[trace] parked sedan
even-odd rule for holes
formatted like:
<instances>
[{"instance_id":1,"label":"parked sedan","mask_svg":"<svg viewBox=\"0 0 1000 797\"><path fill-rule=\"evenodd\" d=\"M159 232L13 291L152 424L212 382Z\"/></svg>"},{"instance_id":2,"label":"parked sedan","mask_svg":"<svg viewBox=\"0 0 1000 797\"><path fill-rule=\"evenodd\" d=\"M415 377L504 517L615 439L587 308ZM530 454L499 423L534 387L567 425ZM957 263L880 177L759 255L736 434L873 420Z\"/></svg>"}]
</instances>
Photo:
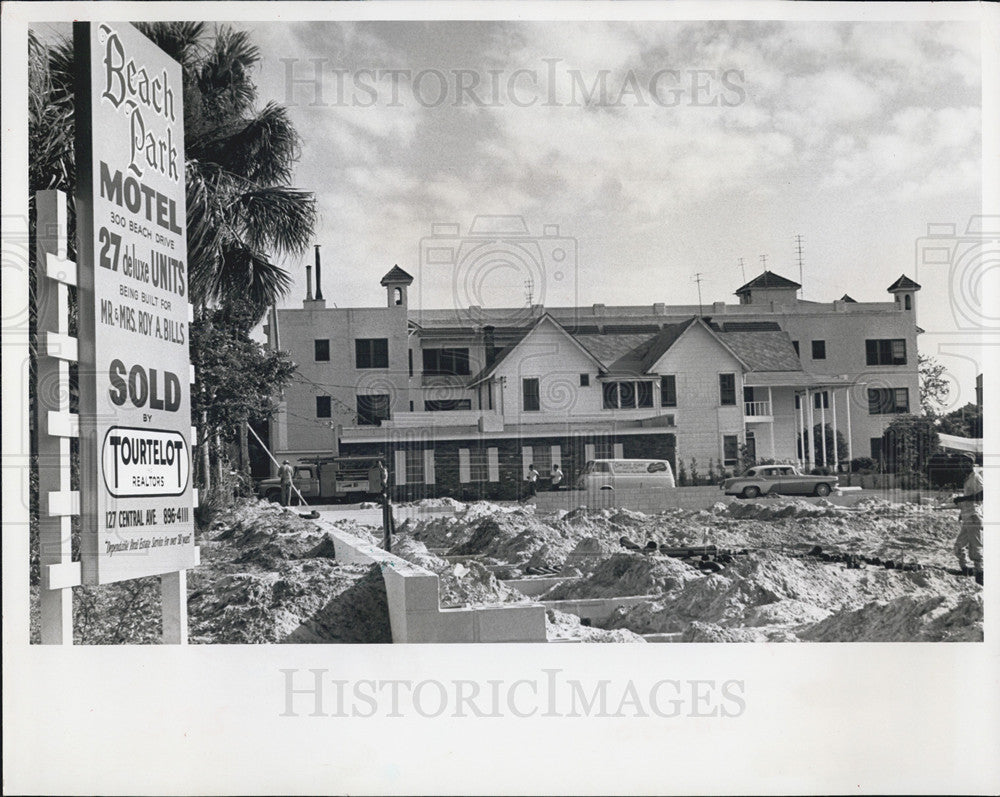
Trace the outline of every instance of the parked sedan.
<instances>
[{"instance_id":1,"label":"parked sedan","mask_svg":"<svg viewBox=\"0 0 1000 797\"><path fill-rule=\"evenodd\" d=\"M750 468L740 476L726 479L721 486L725 494L751 498L769 494L808 495L827 496L837 486L838 477L831 475L811 475L802 473L793 465L763 465Z\"/></svg>"}]
</instances>

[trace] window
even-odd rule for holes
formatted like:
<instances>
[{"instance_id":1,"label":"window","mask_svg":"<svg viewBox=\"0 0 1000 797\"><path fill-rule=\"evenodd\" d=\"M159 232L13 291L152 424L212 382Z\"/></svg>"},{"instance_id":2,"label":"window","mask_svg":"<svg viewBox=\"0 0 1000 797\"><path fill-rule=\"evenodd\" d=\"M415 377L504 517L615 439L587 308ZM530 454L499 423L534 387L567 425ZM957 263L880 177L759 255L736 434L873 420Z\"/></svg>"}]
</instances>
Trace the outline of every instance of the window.
<instances>
[{"instance_id":1,"label":"window","mask_svg":"<svg viewBox=\"0 0 1000 797\"><path fill-rule=\"evenodd\" d=\"M801 395L797 393L795 395L795 409L797 410L801 408Z\"/></svg>"},{"instance_id":2,"label":"window","mask_svg":"<svg viewBox=\"0 0 1000 797\"><path fill-rule=\"evenodd\" d=\"M813 403L814 409L829 409L829 394L827 391L813 393Z\"/></svg>"},{"instance_id":3,"label":"window","mask_svg":"<svg viewBox=\"0 0 1000 797\"><path fill-rule=\"evenodd\" d=\"M547 477L551 474L552 466L552 455L551 446L547 445L536 445L532 447L532 463L542 477Z\"/></svg>"},{"instance_id":4,"label":"window","mask_svg":"<svg viewBox=\"0 0 1000 797\"><path fill-rule=\"evenodd\" d=\"M909 393L907 388L881 388L879 389L868 389L869 415L881 414L896 414L909 412Z\"/></svg>"},{"instance_id":5,"label":"window","mask_svg":"<svg viewBox=\"0 0 1000 797\"><path fill-rule=\"evenodd\" d=\"M356 346L356 368L360 369L367 368L388 368L388 342L387 338L363 339L358 338L355 342Z\"/></svg>"},{"instance_id":6,"label":"window","mask_svg":"<svg viewBox=\"0 0 1000 797\"><path fill-rule=\"evenodd\" d=\"M904 297L904 310L912 310L912 300L911 295L907 294Z\"/></svg>"},{"instance_id":7,"label":"window","mask_svg":"<svg viewBox=\"0 0 1000 797\"><path fill-rule=\"evenodd\" d=\"M316 339L314 342L314 360L318 362L321 361L330 361L330 343L329 339Z\"/></svg>"},{"instance_id":8,"label":"window","mask_svg":"<svg viewBox=\"0 0 1000 797\"><path fill-rule=\"evenodd\" d=\"M815 360L821 360L826 359L826 353L825 340L814 340L811 342L812 350L812 358Z\"/></svg>"},{"instance_id":9,"label":"window","mask_svg":"<svg viewBox=\"0 0 1000 797\"><path fill-rule=\"evenodd\" d=\"M469 348L441 348L439 349L423 349L423 374L438 375L470 375Z\"/></svg>"},{"instance_id":10,"label":"window","mask_svg":"<svg viewBox=\"0 0 1000 797\"><path fill-rule=\"evenodd\" d=\"M437 400L425 400L424 405L424 410L429 412L438 411L467 410L471 410L471 399L439 399Z\"/></svg>"},{"instance_id":11,"label":"window","mask_svg":"<svg viewBox=\"0 0 1000 797\"><path fill-rule=\"evenodd\" d=\"M390 419L390 396L386 394L376 394L372 395L357 395L357 412L359 425L381 425L381 421Z\"/></svg>"},{"instance_id":12,"label":"window","mask_svg":"<svg viewBox=\"0 0 1000 797\"><path fill-rule=\"evenodd\" d=\"M726 467L732 467L737 465L738 461L738 435L723 435L723 465Z\"/></svg>"},{"instance_id":13,"label":"window","mask_svg":"<svg viewBox=\"0 0 1000 797\"><path fill-rule=\"evenodd\" d=\"M522 380L522 405L523 411L540 411L540 399L539 378L526 378Z\"/></svg>"},{"instance_id":14,"label":"window","mask_svg":"<svg viewBox=\"0 0 1000 797\"><path fill-rule=\"evenodd\" d=\"M736 406L736 389L735 374L729 373L719 375L720 395L720 404L723 406Z\"/></svg>"},{"instance_id":15,"label":"window","mask_svg":"<svg viewBox=\"0 0 1000 797\"><path fill-rule=\"evenodd\" d=\"M795 340L796 341L792 341L792 345L797 356L798 355L800 354L799 345L799 341Z\"/></svg>"},{"instance_id":16,"label":"window","mask_svg":"<svg viewBox=\"0 0 1000 797\"><path fill-rule=\"evenodd\" d=\"M405 468L406 484L423 484L425 481L425 453L423 449L408 449L404 451L405 457Z\"/></svg>"},{"instance_id":17,"label":"window","mask_svg":"<svg viewBox=\"0 0 1000 797\"><path fill-rule=\"evenodd\" d=\"M408 348L408 372L410 377L413 377L414 373L413 356L413 350Z\"/></svg>"},{"instance_id":18,"label":"window","mask_svg":"<svg viewBox=\"0 0 1000 797\"><path fill-rule=\"evenodd\" d=\"M332 416L331 409L331 396L316 396L316 418L329 418Z\"/></svg>"},{"instance_id":19,"label":"window","mask_svg":"<svg viewBox=\"0 0 1000 797\"><path fill-rule=\"evenodd\" d=\"M469 478L470 482L484 482L488 481L488 456L486 450L482 448L469 449Z\"/></svg>"},{"instance_id":20,"label":"window","mask_svg":"<svg viewBox=\"0 0 1000 797\"><path fill-rule=\"evenodd\" d=\"M620 409L651 408L653 404L653 383L648 381L624 381L605 383L603 391L605 409Z\"/></svg>"},{"instance_id":21,"label":"window","mask_svg":"<svg viewBox=\"0 0 1000 797\"><path fill-rule=\"evenodd\" d=\"M882 437L875 437L870 439L870 444L871 458L877 462L879 462L882 458Z\"/></svg>"},{"instance_id":22,"label":"window","mask_svg":"<svg viewBox=\"0 0 1000 797\"><path fill-rule=\"evenodd\" d=\"M866 365L903 365L907 364L905 339L867 339L866 344Z\"/></svg>"},{"instance_id":23,"label":"window","mask_svg":"<svg viewBox=\"0 0 1000 797\"><path fill-rule=\"evenodd\" d=\"M666 407L677 407L676 379L675 375L667 375L661 377L661 406Z\"/></svg>"},{"instance_id":24,"label":"window","mask_svg":"<svg viewBox=\"0 0 1000 797\"><path fill-rule=\"evenodd\" d=\"M588 387L590 384L590 374L580 374L579 379L579 383L581 387Z\"/></svg>"}]
</instances>

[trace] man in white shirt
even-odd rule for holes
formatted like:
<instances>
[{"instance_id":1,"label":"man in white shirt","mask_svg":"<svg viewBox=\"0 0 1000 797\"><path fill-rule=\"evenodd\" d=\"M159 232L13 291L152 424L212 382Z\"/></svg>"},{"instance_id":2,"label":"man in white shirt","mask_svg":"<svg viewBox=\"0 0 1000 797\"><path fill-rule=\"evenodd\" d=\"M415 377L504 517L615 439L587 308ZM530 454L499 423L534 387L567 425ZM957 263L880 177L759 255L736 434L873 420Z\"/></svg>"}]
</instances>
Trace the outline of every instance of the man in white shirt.
<instances>
[{"instance_id":1,"label":"man in white shirt","mask_svg":"<svg viewBox=\"0 0 1000 797\"><path fill-rule=\"evenodd\" d=\"M552 465L551 482L551 491L559 491L563 478L563 474L561 470L560 465L557 463Z\"/></svg>"},{"instance_id":2,"label":"man in white shirt","mask_svg":"<svg viewBox=\"0 0 1000 797\"><path fill-rule=\"evenodd\" d=\"M963 574L974 574L980 584L983 580L982 539L983 525L983 490L982 467L974 464L972 471L963 485L963 495L954 498L954 503L960 507L960 530L955 542L954 550ZM971 568L968 564L971 559Z\"/></svg>"}]
</instances>

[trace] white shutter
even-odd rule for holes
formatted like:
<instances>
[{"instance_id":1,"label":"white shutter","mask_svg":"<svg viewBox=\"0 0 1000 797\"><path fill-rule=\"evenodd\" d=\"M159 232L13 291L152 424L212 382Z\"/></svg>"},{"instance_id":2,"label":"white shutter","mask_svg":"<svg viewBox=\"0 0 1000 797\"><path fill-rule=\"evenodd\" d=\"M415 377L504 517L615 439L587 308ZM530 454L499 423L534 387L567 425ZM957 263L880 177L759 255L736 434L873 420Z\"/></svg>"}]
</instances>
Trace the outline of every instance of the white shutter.
<instances>
[{"instance_id":1,"label":"white shutter","mask_svg":"<svg viewBox=\"0 0 1000 797\"><path fill-rule=\"evenodd\" d=\"M557 445L553 445L551 448L551 465L559 465L561 469L562 464L561 459L561 446Z\"/></svg>"},{"instance_id":2,"label":"white shutter","mask_svg":"<svg viewBox=\"0 0 1000 797\"><path fill-rule=\"evenodd\" d=\"M489 447L487 451L488 481L493 482L499 482L499 464L498 449L494 447Z\"/></svg>"},{"instance_id":3,"label":"white shutter","mask_svg":"<svg viewBox=\"0 0 1000 797\"><path fill-rule=\"evenodd\" d=\"M624 459L623 448L623 444L617 443L613 445L614 459Z\"/></svg>"},{"instance_id":4,"label":"white shutter","mask_svg":"<svg viewBox=\"0 0 1000 797\"><path fill-rule=\"evenodd\" d=\"M435 481L434 454L434 448L429 448L424 450L424 483L428 485L433 485Z\"/></svg>"},{"instance_id":5,"label":"white shutter","mask_svg":"<svg viewBox=\"0 0 1000 797\"><path fill-rule=\"evenodd\" d=\"M461 448L458 450L459 466L459 479L460 483L465 484L471 482L471 476L470 453L469 449Z\"/></svg>"},{"instance_id":6,"label":"white shutter","mask_svg":"<svg viewBox=\"0 0 1000 797\"><path fill-rule=\"evenodd\" d=\"M595 459L596 449L594 444L585 444L585 461L591 461Z\"/></svg>"},{"instance_id":7,"label":"white shutter","mask_svg":"<svg viewBox=\"0 0 1000 797\"><path fill-rule=\"evenodd\" d=\"M528 446L522 446L521 450L522 454L522 479L527 479L529 465L533 463L533 459L532 447Z\"/></svg>"},{"instance_id":8,"label":"white shutter","mask_svg":"<svg viewBox=\"0 0 1000 797\"><path fill-rule=\"evenodd\" d=\"M395 472L392 476L391 480L396 485L406 485L406 456L404 450L397 450L394 452Z\"/></svg>"}]
</instances>

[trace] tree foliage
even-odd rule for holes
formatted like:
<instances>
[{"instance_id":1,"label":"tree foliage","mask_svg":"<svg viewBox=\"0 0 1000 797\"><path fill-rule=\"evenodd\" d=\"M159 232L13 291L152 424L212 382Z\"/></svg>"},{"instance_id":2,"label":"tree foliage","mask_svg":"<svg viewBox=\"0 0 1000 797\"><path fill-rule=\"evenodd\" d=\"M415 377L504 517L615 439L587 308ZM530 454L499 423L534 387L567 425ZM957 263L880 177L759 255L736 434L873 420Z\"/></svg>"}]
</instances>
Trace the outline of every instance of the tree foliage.
<instances>
[{"instance_id":1,"label":"tree foliage","mask_svg":"<svg viewBox=\"0 0 1000 797\"><path fill-rule=\"evenodd\" d=\"M951 389L949 381L944 377L946 367L929 356L921 354L918 357L918 374L920 401L923 412L928 415L936 415L946 405Z\"/></svg>"},{"instance_id":2,"label":"tree foliage","mask_svg":"<svg viewBox=\"0 0 1000 797\"><path fill-rule=\"evenodd\" d=\"M923 474L931 457L940 450L940 439L933 419L927 416L901 415L893 420L883 434L882 452L887 469L898 474Z\"/></svg>"},{"instance_id":3,"label":"tree foliage","mask_svg":"<svg viewBox=\"0 0 1000 797\"><path fill-rule=\"evenodd\" d=\"M969 403L964 406L940 417L939 429L941 433L970 438L983 438L983 411L981 406L973 403Z\"/></svg>"}]
</instances>

